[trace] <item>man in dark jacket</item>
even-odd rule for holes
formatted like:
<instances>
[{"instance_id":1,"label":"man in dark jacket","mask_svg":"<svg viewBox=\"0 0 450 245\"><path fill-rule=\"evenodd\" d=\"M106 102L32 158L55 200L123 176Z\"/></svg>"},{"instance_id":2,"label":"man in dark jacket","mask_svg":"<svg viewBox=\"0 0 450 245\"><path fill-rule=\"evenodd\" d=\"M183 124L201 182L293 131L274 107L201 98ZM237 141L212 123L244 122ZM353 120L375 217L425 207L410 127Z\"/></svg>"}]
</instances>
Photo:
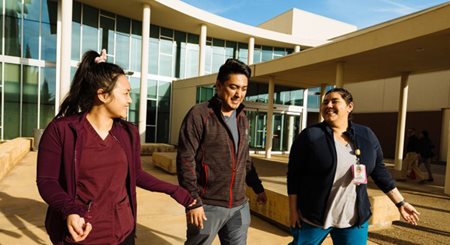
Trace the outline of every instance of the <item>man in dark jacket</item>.
<instances>
[{"instance_id":1,"label":"man in dark jacket","mask_svg":"<svg viewBox=\"0 0 450 245\"><path fill-rule=\"evenodd\" d=\"M266 203L266 194L253 166L249 155L248 136L249 124L244 112L242 102L245 96L251 71L247 65L235 59L229 59L220 68L216 83L216 94L210 101L196 105L188 112L181 126L178 144L177 165L178 178L180 185L187 189L198 202L187 211L187 240L185 244L211 244L218 233L222 244L246 244L247 232L250 222L250 214L248 202L245 193L245 184L249 185L258 196L258 202Z\"/></svg>"}]
</instances>

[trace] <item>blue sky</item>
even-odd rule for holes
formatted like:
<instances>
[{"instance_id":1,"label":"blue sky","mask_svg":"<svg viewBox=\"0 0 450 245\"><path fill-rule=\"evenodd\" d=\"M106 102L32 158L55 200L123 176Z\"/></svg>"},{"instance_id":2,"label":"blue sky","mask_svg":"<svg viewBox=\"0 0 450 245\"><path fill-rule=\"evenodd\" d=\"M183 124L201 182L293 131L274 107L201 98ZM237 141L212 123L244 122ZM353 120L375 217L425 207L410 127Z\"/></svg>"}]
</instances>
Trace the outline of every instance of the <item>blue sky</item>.
<instances>
[{"instance_id":1,"label":"blue sky","mask_svg":"<svg viewBox=\"0 0 450 245\"><path fill-rule=\"evenodd\" d=\"M297 8L344 22L357 26L359 29L370 26L437 5L448 1L436 0L181 0L191 5L207 11L236 21L255 26L288 10L293 8Z\"/></svg>"}]
</instances>

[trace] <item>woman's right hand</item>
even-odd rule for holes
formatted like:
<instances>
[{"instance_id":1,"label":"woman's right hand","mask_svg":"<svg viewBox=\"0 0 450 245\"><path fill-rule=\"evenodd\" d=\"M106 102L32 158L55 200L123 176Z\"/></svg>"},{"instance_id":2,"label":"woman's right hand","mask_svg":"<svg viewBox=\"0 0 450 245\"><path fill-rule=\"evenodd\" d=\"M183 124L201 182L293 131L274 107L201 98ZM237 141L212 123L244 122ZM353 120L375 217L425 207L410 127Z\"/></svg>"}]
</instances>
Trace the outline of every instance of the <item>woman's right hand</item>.
<instances>
[{"instance_id":1,"label":"woman's right hand","mask_svg":"<svg viewBox=\"0 0 450 245\"><path fill-rule=\"evenodd\" d=\"M67 224L68 230L72 238L75 242L79 242L85 240L86 238L89 234L92 229L92 225L90 223L86 223L84 219L77 214L70 214L67 218Z\"/></svg>"}]
</instances>

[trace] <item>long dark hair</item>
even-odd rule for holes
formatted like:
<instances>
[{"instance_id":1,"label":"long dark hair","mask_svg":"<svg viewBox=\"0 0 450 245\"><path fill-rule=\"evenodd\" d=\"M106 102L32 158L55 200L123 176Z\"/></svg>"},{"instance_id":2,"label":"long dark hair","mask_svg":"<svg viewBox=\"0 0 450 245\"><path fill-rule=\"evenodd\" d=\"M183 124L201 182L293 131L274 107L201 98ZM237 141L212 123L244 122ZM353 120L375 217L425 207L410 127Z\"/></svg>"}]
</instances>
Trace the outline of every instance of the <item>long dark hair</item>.
<instances>
[{"instance_id":1,"label":"long dark hair","mask_svg":"<svg viewBox=\"0 0 450 245\"><path fill-rule=\"evenodd\" d=\"M95 60L101 54L91 50L84 53L83 57L75 74L68 94L61 105L56 118L82 113L89 112L97 101L97 91L102 88L104 93L109 93L113 90L120 75L125 75L125 73L121 67L112 63L104 62L97 63Z\"/></svg>"}]
</instances>

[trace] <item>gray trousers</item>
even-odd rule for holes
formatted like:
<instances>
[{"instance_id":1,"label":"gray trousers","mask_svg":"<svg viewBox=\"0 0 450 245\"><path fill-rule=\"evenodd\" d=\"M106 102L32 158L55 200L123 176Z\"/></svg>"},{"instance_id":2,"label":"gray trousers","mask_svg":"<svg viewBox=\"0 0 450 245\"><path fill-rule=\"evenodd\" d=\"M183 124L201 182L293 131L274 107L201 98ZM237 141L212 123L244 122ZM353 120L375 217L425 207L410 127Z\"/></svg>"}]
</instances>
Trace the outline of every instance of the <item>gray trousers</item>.
<instances>
[{"instance_id":1,"label":"gray trousers","mask_svg":"<svg viewBox=\"0 0 450 245\"><path fill-rule=\"evenodd\" d=\"M249 206L248 202L246 202L240 206L232 208L227 208L218 206L206 205L203 206L207 220L203 222L204 228L200 229L191 224L188 224L187 229L187 240L184 245L193 245L204 244L208 245L212 243L218 233L220 239L221 245L244 245L246 244L248 228L251 220Z\"/></svg>"}]
</instances>

